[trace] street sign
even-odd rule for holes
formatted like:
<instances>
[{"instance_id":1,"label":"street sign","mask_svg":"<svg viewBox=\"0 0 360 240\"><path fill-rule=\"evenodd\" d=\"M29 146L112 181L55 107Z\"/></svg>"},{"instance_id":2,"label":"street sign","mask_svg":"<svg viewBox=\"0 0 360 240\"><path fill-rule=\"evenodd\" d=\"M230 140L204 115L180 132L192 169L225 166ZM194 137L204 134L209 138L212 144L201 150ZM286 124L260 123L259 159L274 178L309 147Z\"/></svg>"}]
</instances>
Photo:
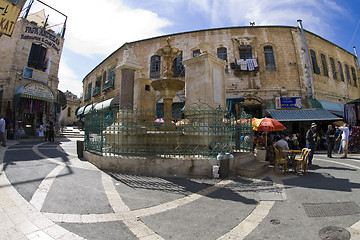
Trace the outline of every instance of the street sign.
<instances>
[{"instance_id":1,"label":"street sign","mask_svg":"<svg viewBox=\"0 0 360 240\"><path fill-rule=\"evenodd\" d=\"M25 4L25 0L16 0L18 1L11 0L13 1L0 0L0 37L2 33L3 34L11 37L12 34L18 17L24 4Z\"/></svg>"}]
</instances>

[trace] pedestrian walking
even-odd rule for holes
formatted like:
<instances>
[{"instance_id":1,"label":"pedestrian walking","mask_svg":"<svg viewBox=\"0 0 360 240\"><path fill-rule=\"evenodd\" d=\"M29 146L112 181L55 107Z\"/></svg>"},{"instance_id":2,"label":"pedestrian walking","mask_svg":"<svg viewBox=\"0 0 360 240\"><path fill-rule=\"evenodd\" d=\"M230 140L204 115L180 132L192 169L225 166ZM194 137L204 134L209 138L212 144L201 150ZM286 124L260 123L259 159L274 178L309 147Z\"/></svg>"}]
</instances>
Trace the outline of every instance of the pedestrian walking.
<instances>
[{"instance_id":1,"label":"pedestrian walking","mask_svg":"<svg viewBox=\"0 0 360 240\"><path fill-rule=\"evenodd\" d=\"M316 130L317 125L315 124L317 123L312 123L310 128L306 133L306 137L305 135L306 141L306 147L311 150L308 157L308 164L310 168L312 165L312 161L316 145L317 138L318 134Z\"/></svg>"},{"instance_id":2,"label":"pedestrian walking","mask_svg":"<svg viewBox=\"0 0 360 240\"><path fill-rule=\"evenodd\" d=\"M348 150L349 134L349 129L347 124L345 123L344 125L339 127L339 128L342 132L342 148L344 153L343 154L341 158L343 158L341 159L347 158Z\"/></svg>"},{"instance_id":3,"label":"pedestrian walking","mask_svg":"<svg viewBox=\"0 0 360 240\"><path fill-rule=\"evenodd\" d=\"M54 142L54 125L53 121L50 121L48 134L49 140L50 142Z\"/></svg>"},{"instance_id":4,"label":"pedestrian walking","mask_svg":"<svg viewBox=\"0 0 360 240\"><path fill-rule=\"evenodd\" d=\"M41 123L39 129L39 133L40 141L42 141L44 137L44 128L43 123Z\"/></svg>"},{"instance_id":5,"label":"pedestrian walking","mask_svg":"<svg viewBox=\"0 0 360 240\"><path fill-rule=\"evenodd\" d=\"M332 151L334 146L335 138L335 130L334 130L332 125L328 125L328 129L326 133L327 150L327 157L332 158Z\"/></svg>"},{"instance_id":6,"label":"pedestrian walking","mask_svg":"<svg viewBox=\"0 0 360 240\"><path fill-rule=\"evenodd\" d=\"M2 145L2 146L6 147L5 135L6 123L4 119L2 114L0 114L0 141Z\"/></svg>"}]
</instances>

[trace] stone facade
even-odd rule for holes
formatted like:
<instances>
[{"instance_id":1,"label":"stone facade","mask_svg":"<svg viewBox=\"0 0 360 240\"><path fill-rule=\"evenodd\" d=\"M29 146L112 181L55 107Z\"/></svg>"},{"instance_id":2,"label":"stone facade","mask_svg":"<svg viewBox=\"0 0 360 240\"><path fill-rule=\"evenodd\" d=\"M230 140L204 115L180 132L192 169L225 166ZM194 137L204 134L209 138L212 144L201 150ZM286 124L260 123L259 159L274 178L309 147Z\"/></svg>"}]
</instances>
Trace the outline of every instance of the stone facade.
<instances>
[{"instance_id":1,"label":"stone facade","mask_svg":"<svg viewBox=\"0 0 360 240\"><path fill-rule=\"evenodd\" d=\"M64 38L50 29L46 30L33 21L29 22L27 19L21 18L16 24L12 37L8 37L4 35L0 37L0 53L1 57L0 72L0 86L1 112L6 118L7 122L14 126L15 122L22 121L32 128L28 132L30 135L36 133L35 128L39 126L40 122L51 119L55 121L60 108L56 104L56 99L58 91L58 85L59 81L58 76L59 64L63 46ZM31 51L36 48L41 49L41 53L37 53L37 57L41 55L43 60L40 65L39 62L31 63L30 59ZM30 90L27 92L22 91L26 85Z\"/></svg>"},{"instance_id":2,"label":"stone facade","mask_svg":"<svg viewBox=\"0 0 360 240\"><path fill-rule=\"evenodd\" d=\"M237 27L205 30L173 34L124 44L104 60L83 79L84 99L85 104L94 103L111 98L119 94L122 78L121 70L117 67L131 51L132 61L137 67L134 78L135 86L139 80L151 82L150 73L151 57L156 54L157 50L165 45L166 39L170 36L172 40L172 45L182 51L182 60L192 59L197 49L202 53L207 52L214 56L219 56L218 48L226 48L227 68L225 74L226 98L245 98L244 104L261 106L261 112L257 115L264 115L265 111L277 97L300 97L305 100L309 98L343 104L349 101L360 97L359 84L359 78L360 74L357 59L354 55L313 33L305 31L305 36L309 51L314 52L317 60L318 70L316 74L312 69L313 63L308 64L301 31L299 27L277 26L254 26L250 27ZM133 108L144 106L155 107L147 103L150 97L156 102L154 90L143 93L143 98L133 98ZM258 66L252 71L240 69L239 60L247 54L251 54L245 58L255 59ZM103 90L103 86L106 81L102 76L115 66L115 79L111 88ZM95 97L89 94L96 83L100 79L101 91ZM338 62L341 63L345 77L345 81L341 80ZM346 80L345 66L348 66L350 73L350 82ZM322 55L324 56L327 71L327 75L323 66ZM335 68L333 72L330 58L334 59ZM185 90L179 93L186 98ZM312 82L310 78L309 71L312 71ZM184 74L178 78L185 80ZM160 76L162 76L163 67L162 65ZM333 73L337 74L336 80ZM135 91L134 96L139 95Z\"/></svg>"},{"instance_id":3,"label":"stone facade","mask_svg":"<svg viewBox=\"0 0 360 240\"><path fill-rule=\"evenodd\" d=\"M76 110L79 108L80 104L80 99L74 94L68 91L67 90L64 94L66 97L67 103L66 107L62 112L62 118L60 122L61 126L68 126L72 125L78 121L77 117L76 116Z\"/></svg>"}]
</instances>

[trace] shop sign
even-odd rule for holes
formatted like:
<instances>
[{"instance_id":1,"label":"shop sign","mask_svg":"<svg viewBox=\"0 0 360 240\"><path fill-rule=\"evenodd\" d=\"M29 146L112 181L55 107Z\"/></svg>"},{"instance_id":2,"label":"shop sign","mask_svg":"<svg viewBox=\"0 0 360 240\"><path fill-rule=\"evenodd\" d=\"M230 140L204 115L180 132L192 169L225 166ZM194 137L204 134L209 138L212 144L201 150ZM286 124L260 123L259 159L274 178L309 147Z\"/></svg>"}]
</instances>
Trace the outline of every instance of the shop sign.
<instances>
[{"instance_id":1,"label":"shop sign","mask_svg":"<svg viewBox=\"0 0 360 240\"><path fill-rule=\"evenodd\" d=\"M54 100L55 98L53 93L50 88L44 85L35 83L31 83L24 86L24 88L21 93L21 95L30 96L36 98L34 99L39 99Z\"/></svg>"},{"instance_id":2,"label":"shop sign","mask_svg":"<svg viewBox=\"0 0 360 240\"><path fill-rule=\"evenodd\" d=\"M60 46L60 40L58 36L51 32L39 27L33 26L26 26L25 29L24 34L21 34L20 37L22 39L26 39L39 41L49 46L55 50L58 54L60 53L60 49L59 44Z\"/></svg>"},{"instance_id":3,"label":"shop sign","mask_svg":"<svg viewBox=\"0 0 360 240\"><path fill-rule=\"evenodd\" d=\"M0 35L3 34L9 36L10 38L12 34L18 17L23 6L25 2L25 0L17 1L10 1L0 0ZM12 3L14 2L18 3L16 4Z\"/></svg>"},{"instance_id":4,"label":"shop sign","mask_svg":"<svg viewBox=\"0 0 360 240\"><path fill-rule=\"evenodd\" d=\"M28 67L24 67L23 76L25 78L33 80L40 82L47 83L48 81L48 74L45 72L44 72L34 69Z\"/></svg>"},{"instance_id":5,"label":"shop sign","mask_svg":"<svg viewBox=\"0 0 360 240\"><path fill-rule=\"evenodd\" d=\"M274 100L276 100L276 109L283 109L298 108L302 108L302 98L300 97L278 97Z\"/></svg>"}]
</instances>

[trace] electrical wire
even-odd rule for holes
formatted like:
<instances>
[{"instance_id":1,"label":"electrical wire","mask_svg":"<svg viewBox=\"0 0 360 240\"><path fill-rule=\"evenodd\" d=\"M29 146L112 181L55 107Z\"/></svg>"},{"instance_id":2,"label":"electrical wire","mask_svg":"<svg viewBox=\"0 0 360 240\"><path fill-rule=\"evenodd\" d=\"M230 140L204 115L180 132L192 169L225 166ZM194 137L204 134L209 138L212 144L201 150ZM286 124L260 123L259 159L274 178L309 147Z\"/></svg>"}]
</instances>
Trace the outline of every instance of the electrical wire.
<instances>
[{"instance_id":1,"label":"electrical wire","mask_svg":"<svg viewBox=\"0 0 360 240\"><path fill-rule=\"evenodd\" d=\"M357 26L355 30L351 40L349 44L347 49L349 50L350 47L353 41L356 34L358 28L360 24L360 17L359 20L357 24Z\"/></svg>"}]
</instances>

